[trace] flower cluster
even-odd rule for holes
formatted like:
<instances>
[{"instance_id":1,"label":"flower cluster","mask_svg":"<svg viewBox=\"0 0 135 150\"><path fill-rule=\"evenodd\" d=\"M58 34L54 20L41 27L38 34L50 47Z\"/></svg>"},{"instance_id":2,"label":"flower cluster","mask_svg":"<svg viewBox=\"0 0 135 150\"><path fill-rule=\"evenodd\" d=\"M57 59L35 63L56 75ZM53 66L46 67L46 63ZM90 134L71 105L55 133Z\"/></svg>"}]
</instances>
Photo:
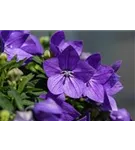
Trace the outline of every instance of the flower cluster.
<instances>
[{"instance_id":1,"label":"flower cluster","mask_svg":"<svg viewBox=\"0 0 135 150\"><path fill-rule=\"evenodd\" d=\"M113 96L123 89L123 87L120 81L120 77L117 73L120 67L122 61L117 61L113 64L109 66L101 63L101 55L98 53L92 54L83 52L83 41L66 41L65 35L63 31L59 31L53 34L50 39L48 45L47 50L44 51L44 46L46 41L42 41L42 46L39 41L35 36L31 35L29 31L0 31L0 51L6 54L9 62L16 56L18 62L24 60L24 62L21 67L25 68L30 69L33 64L33 58L38 55L40 59L35 61L39 64L34 65L36 74L37 70L42 72L42 77L45 77L43 90L38 97L41 100L31 105L31 112L24 110L20 112L17 110L16 116L14 120L25 120L29 121L33 120L42 121L84 121L95 120L130 121L131 119L129 113L124 109L119 109ZM20 83L20 81L15 81L15 84ZM15 86L16 90L19 86ZM40 88L41 88L41 83L39 84ZM25 96L28 97L29 93ZM36 88L37 84L34 85ZM28 92L24 90L26 93Z\"/></svg>"}]
</instances>

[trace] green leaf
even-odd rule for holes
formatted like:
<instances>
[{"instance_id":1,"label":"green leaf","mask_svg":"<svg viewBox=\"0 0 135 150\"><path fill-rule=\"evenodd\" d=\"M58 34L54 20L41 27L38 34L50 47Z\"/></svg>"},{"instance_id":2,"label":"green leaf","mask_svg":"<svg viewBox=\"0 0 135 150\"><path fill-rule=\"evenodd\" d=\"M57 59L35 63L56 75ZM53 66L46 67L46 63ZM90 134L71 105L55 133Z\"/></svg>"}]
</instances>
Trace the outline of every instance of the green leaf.
<instances>
[{"instance_id":1,"label":"green leaf","mask_svg":"<svg viewBox=\"0 0 135 150\"><path fill-rule=\"evenodd\" d=\"M11 91L8 91L8 96L12 98L13 99L15 103L17 108L19 109L17 110L21 110L20 111L24 109L23 106L23 105L22 101L21 96L16 90L12 89Z\"/></svg>"},{"instance_id":2,"label":"green leaf","mask_svg":"<svg viewBox=\"0 0 135 150\"><path fill-rule=\"evenodd\" d=\"M27 84L34 76L33 74L29 74L29 75L23 77L21 82L19 83L18 90L19 94L20 92L21 94Z\"/></svg>"},{"instance_id":3,"label":"green leaf","mask_svg":"<svg viewBox=\"0 0 135 150\"><path fill-rule=\"evenodd\" d=\"M42 63L42 59L38 56L34 56L33 58L33 62L34 61L39 64L41 65Z\"/></svg>"},{"instance_id":4,"label":"green leaf","mask_svg":"<svg viewBox=\"0 0 135 150\"><path fill-rule=\"evenodd\" d=\"M21 94L21 99L28 99L29 97L24 93Z\"/></svg>"},{"instance_id":5,"label":"green leaf","mask_svg":"<svg viewBox=\"0 0 135 150\"><path fill-rule=\"evenodd\" d=\"M39 78L43 78L46 79L46 78L45 74L40 74L35 77Z\"/></svg>"},{"instance_id":6,"label":"green leaf","mask_svg":"<svg viewBox=\"0 0 135 150\"><path fill-rule=\"evenodd\" d=\"M34 102L33 102L29 100L24 100L22 101L23 105L28 106L34 105Z\"/></svg>"},{"instance_id":7,"label":"green leaf","mask_svg":"<svg viewBox=\"0 0 135 150\"><path fill-rule=\"evenodd\" d=\"M13 111L14 109L13 105L12 104L6 96L3 96L5 95L0 92L0 106L1 108L9 111Z\"/></svg>"}]
</instances>

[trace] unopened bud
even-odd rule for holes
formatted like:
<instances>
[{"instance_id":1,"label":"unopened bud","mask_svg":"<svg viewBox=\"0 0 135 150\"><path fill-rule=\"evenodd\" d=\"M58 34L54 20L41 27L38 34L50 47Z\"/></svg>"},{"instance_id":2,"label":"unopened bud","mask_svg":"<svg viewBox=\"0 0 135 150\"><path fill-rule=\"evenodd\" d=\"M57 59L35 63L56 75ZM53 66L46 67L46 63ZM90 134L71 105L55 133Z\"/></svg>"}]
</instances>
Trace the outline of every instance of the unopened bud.
<instances>
[{"instance_id":1,"label":"unopened bud","mask_svg":"<svg viewBox=\"0 0 135 150\"><path fill-rule=\"evenodd\" d=\"M51 54L49 50L45 50L44 55L45 60L46 59L51 58Z\"/></svg>"},{"instance_id":2,"label":"unopened bud","mask_svg":"<svg viewBox=\"0 0 135 150\"><path fill-rule=\"evenodd\" d=\"M2 110L0 113L0 121L8 121L10 117L10 115L9 111L5 110Z\"/></svg>"},{"instance_id":3,"label":"unopened bud","mask_svg":"<svg viewBox=\"0 0 135 150\"><path fill-rule=\"evenodd\" d=\"M13 69L8 72L8 78L12 81L17 81L23 74L23 73L20 69L16 68Z\"/></svg>"},{"instance_id":4,"label":"unopened bud","mask_svg":"<svg viewBox=\"0 0 135 150\"><path fill-rule=\"evenodd\" d=\"M40 42L44 48L45 49L49 47L49 42L50 38L47 36L42 37L40 38Z\"/></svg>"},{"instance_id":5,"label":"unopened bud","mask_svg":"<svg viewBox=\"0 0 135 150\"><path fill-rule=\"evenodd\" d=\"M2 64L6 62L7 60L7 54L6 53L2 53L1 55L0 53L0 64Z\"/></svg>"}]
</instances>

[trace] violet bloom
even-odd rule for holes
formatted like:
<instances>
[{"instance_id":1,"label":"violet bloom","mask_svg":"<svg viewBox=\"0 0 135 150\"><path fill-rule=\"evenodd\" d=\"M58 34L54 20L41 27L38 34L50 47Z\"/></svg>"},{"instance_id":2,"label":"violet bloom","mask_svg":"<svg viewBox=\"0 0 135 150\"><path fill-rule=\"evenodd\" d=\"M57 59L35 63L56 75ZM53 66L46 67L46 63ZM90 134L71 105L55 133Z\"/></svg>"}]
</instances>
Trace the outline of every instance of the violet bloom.
<instances>
[{"instance_id":1,"label":"violet bloom","mask_svg":"<svg viewBox=\"0 0 135 150\"><path fill-rule=\"evenodd\" d=\"M120 78L121 77L116 74L116 73L120 67L121 63L121 61L116 61L112 66L112 67L114 71L114 73L104 85L105 93L105 97L104 102L102 106L103 110L110 110L117 111L118 109L115 99L114 100L113 95L117 94L119 92L123 89L123 87L120 81L119 82Z\"/></svg>"},{"instance_id":2,"label":"violet bloom","mask_svg":"<svg viewBox=\"0 0 135 150\"><path fill-rule=\"evenodd\" d=\"M22 60L26 58L29 59L31 59L33 55L42 55L43 51L43 49L38 39L34 36L29 33L29 31L13 30L14 31L2 30L0 32L0 39L1 43L0 50L8 55L8 60L11 60L15 55L17 56L17 60Z\"/></svg>"},{"instance_id":3,"label":"violet bloom","mask_svg":"<svg viewBox=\"0 0 135 150\"><path fill-rule=\"evenodd\" d=\"M94 75L92 79L93 83L91 85L86 88L89 89L91 88L91 94L90 91L86 93L88 97L96 101L97 102L102 103L102 109L106 111L111 110L116 110L118 109L117 106L115 99L114 100L113 95L119 92L123 87L121 83L119 81L119 77L116 73L116 72L119 68L121 64L121 61L118 61L111 66L106 66L101 64L101 57L99 53L97 53L92 55L86 60L93 68L97 69L96 70L96 73ZM93 78L94 78L94 82L93 79ZM96 99L97 97L97 101ZM93 96L94 95L96 96ZM98 100L99 99L101 100Z\"/></svg>"},{"instance_id":4,"label":"violet bloom","mask_svg":"<svg viewBox=\"0 0 135 150\"><path fill-rule=\"evenodd\" d=\"M82 96L84 88L84 83L85 83L89 80L92 75L94 71L93 68L88 65L85 61L81 60L80 60L79 56L76 51L72 46L68 46L58 57L49 59L44 62L43 64L44 70L46 74L49 78L48 79L48 83L47 83L49 91L50 91L55 95L64 93L66 95L73 98L79 98Z\"/></svg>"},{"instance_id":5,"label":"violet bloom","mask_svg":"<svg viewBox=\"0 0 135 150\"><path fill-rule=\"evenodd\" d=\"M89 56L86 61L87 63L95 69L95 72L88 82L87 81L86 85L83 95L88 97L88 98L93 100L94 101L99 103L103 103L104 101L104 83L111 77L113 73L113 69L111 67L103 65L101 65L101 59L100 54L94 54L90 56Z\"/></svg>"},{"instance_id":6,"label":"violet bloom","mask_svg":"<svg viewBox=\"0 0 135 150\"><path fill-rule=\"evenodd\" d=\"M110 114L110 117L112 121L131 121L131 119L130 115L127 111L127 110L123 108L124 109L120 109L116 111L112 111Z\"/></svg>"},{"instance_id":7,"label":"violet bloom","mask_svg":"<svg viewBox=\"0 0 135 150\"><path fill-rule=\"evenodd\" d=\"M33 115L32 111L18 111L16 112L16 116L14 120L15 121L34 121L33 116Z\"/></svg>"},{"instance_id":8,"label":"violet bloom","mask_svg":"<svg viewBox=\"0 0 135 150\"><path fill-rule=\"evenodd\" d=\"M83 47L83 45L82 41L66 41L65 39L65 35L63 31L57 31L57 32L53 34L50 40L50 46L51 50L55 56L57 56L65 49L70 45L77 51L78 55L80 55L82 51Z\"/></svg>"},{"instance_id":9,"label":"violet bloom","mask_svg":"<svg viewBox=\"0 0 135 150\"><path fill-rule=\"evenodd\" d=\"M54 95L50 93L46 94L48 95L44 95L40 96L40 98L44 98L44 101L38 102L40 103L35 104L35 106L33 110L34 111L34 115L37 121L72 121L79 117L80 115L80 113L75 110L74 107L73 107L65 101L65 99L64 95Z\"/></svg>"}]
</instances>

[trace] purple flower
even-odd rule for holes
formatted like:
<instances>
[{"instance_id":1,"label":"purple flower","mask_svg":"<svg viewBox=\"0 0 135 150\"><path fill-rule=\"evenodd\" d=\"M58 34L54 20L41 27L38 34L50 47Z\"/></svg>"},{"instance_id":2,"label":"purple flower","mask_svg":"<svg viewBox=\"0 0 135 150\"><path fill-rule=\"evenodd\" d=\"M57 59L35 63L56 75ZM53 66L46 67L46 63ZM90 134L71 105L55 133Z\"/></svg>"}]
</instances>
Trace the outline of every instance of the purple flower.
<instances>
[{"instance_id":1,"label":"purple flower","mask_svg":"<svg viewBox=\"0 0 135 150\"><path fill-rule=\"evenodd\" d=\"M115 99L112 96L119 92L123 87L119 80L119 76L116 73L116 72L119 68L121 64L121 61L118 61L111 66L106 66L101 64L101 57L99 53L96 53L87 58L87 60L86 60L92 67L96 69L96 72L87 84L86 89L84 93L84 95L97 102L102 103L102 109L106 111L111 110L116 110L118 109L117 106Z\"/></svg>"},{"instance_id":2,"label":"purple flower","mask_svg":"<svg viewBox=\"0 0 135 150\"><path fill-rule=\"evenodd\" d=\"M83 44L82 41L65 41L65 35L63 31L58 31L52 35L50 42L50 46L51 50L55 56L57 56L64 50L69 46L71 45L77 52L79 56L81 53L83 48Z\"/></svg>"},{"instance_id":3,"label":"purple flower","mask_svg":"<svg viewBox=\"0 0 135 150\"><path fill-rule=\"evenodd\" d=\"M117 93L123 89L123 87L120 81L119 82L120 75L119 77L116 73L120 67L121 63L121 61L116 61L112 66L112 67L114 71L114 73L104 85L105 93L105 97L104 102L102 106L103 109L106 110L112 110L117 111L118 109L115 99L114 100L113 95L117 94Z\"/></svg>"},{"instance_id":4,"label":"purple flower","mask_svg":"<svg viewBox=\"0 0 135 150\"><path fill-rule=\"evenodd\" d=\"M95 69L95 72L88 82L87 81L86 86L83 94L94 101L99 103L103 103L104 101L104 83L111 77L113 73L113 69L111 67L103 65L101 65L101 58L100 54L96 53L98 54L94 54L88 57L86 61L91 66Z\"/></svg>"},{"instance_id":5,"label":"purple flower","mask_svg":"<svg viewBox=\"0 0 135 150\"><path fill-rule=\"evenodd\" d=\"M15 121L34 121L33 116L33 115L32 111L24 111L20 112L22 111L18 111L16 112L16 116L14 120Z\"/></svg>"},{"instance_id":6,"label":"purple flower","mask_svg":"<svg viewBox=\"0 0 135 150\"><path fill-rule=\"evenodd\" d=\"M16 54L18 60L21 60L25 58L29 59L32 58L33 55L41 55L43 53L43 49L38 39L34 36L29 33L29 31L27 31L15 30L11 31L2 30L0 31L1 51L6 53L8 56L8 60L11 60Z\"/></svg>"},{"instance_id":7,"label":"purple flower","mask_svg":"<svg viewBox=\"0 0 135 150\"><path fill-rule=\"evenodd\" d=\"M89 80L92 75L94 71L95 70L84 61L82 59L81 61L76 51L72 46L68 46L57 58L53 58L46 60L43 64L44 70L46 74L49 78L48 79L48 83L47 83L49 91L50 91L55 95L64 93L65 94L70 97L75 98L79 98L82 96L85 84L84 86L84 82L85 83Z\"/></svg>"},{"instance_id":8,"label":"purple flower","mask_svg":"<svg viewBox=\"0 0 135 150\"><path fill-rule=\"evenodd\" d=\"M127 110L123 108L124 109L120 109L116 111L112 111L110 114L110 117L112 121L131 121L131 119L130 115L127 111Z\"/></svg>"},{"instance_id":9,"label":"purple flower","mask_svg":"<svg viewBox=\"0 0 135 150\"><path fill-rule=\"evenodd\" d=\"M35 120L42 121L72 121L76 119L76 118L80 116L80 113L75 110L71 105L66 102L65 103L65 99L64 95L54 95L50 93L46 94L48 95L43 95L39 97L44 98L44 101L42 101L36 104L35 105L34 110L33 108L35 118L37 119Z\"/></svg>"}]
</instances>

